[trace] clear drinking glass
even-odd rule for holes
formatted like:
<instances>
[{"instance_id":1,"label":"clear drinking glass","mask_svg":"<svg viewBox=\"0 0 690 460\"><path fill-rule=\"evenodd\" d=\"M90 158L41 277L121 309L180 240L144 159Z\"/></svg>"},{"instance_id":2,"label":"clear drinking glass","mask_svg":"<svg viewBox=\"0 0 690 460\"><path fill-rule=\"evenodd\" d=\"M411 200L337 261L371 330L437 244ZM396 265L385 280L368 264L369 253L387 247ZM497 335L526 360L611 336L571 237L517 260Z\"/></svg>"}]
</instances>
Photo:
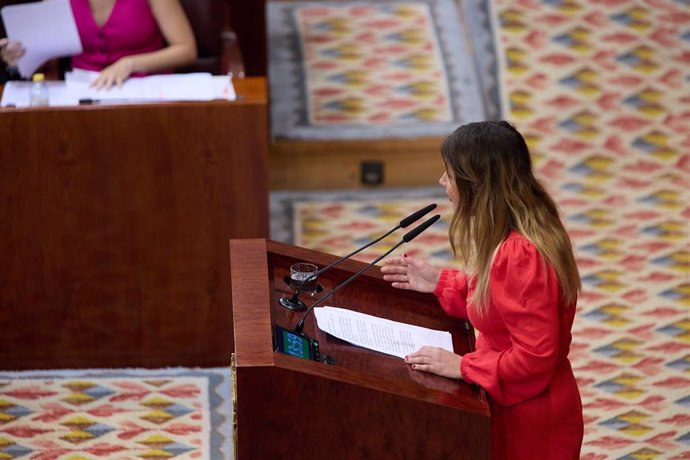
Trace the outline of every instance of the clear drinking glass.
<instances>
[{"instance_id":1,"label":"clear drinking glass","mask_svg":"<svg viewBox=\"0 0 690 460\"><path fill-rule=\"evenodd\" d=\"M318 268L315 264L304 262L294 263L290 268L290 286L294 291L302 285L301 292L309 293L313 293L317 291L317 286L318 277L314 276L318 270Z\"/></svg>"}]
</instances>

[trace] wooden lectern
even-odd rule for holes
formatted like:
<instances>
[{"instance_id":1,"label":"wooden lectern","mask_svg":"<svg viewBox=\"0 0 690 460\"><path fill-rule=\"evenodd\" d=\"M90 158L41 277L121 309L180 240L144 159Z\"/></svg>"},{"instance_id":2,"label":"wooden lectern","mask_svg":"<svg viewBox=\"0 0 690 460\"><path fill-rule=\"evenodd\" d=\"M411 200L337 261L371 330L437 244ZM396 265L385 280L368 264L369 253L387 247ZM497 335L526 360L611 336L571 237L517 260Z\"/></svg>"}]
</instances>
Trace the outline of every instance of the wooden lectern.
<instances>
[{"instance_id":1,"label":"wooden lectern","mask_svg":"<svg viewBox=\"0 0 690 460\"><path fill-rule=\"evenodd\" d=\"M489 459L491 415L485 393L476 386L413 370L399 358L355 346L327 334L316 327L314 316L307 318L304 334L318 341L321 354L335 359L334 365L311 361L275 351L272 336L276 325L292 331L303 315L280 306L277 300L292 293L287 283L290 265L299 261L311 262L323 267L335 260L334 256L271 241L253 240L230 240L230 254L235 346L235 454L238 459L265 458L420 458ZM451 332L456 352L464 353L474 348L473 331L466 321L448 317L438 305L433 295L395 289L383 280L378 268L374 267L328 299L328 304L398 321ZM349 259L321 275L318 283L327 293L366 265ZM308 305L317 298L304 293L300 296Z\"/></svg>"}]
</instances>

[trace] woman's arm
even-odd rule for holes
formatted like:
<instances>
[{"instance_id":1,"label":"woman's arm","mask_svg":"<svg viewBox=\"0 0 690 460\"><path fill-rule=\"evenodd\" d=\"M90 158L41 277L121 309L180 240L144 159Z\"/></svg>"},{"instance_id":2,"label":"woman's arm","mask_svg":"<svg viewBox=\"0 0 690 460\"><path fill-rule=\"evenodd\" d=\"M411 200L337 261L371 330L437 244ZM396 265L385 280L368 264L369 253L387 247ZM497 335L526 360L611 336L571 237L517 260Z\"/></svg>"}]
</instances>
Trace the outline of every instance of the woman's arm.
<instances>
[{"instance_id":1,"label":"woman's arm","mask_svg":"<svg viewBox=\"0 0 690 460\"><path fill-rule=\"evenodd\" d=\"M460 365L463 378L469 382L479 384L500 404L509 405L521 402L534 397L543 391L552 379L558 362L560 347L560 324L563 313L559 300L559 282L553 269L547 265L535 246L523 239L513 239L503 243L491 267L490 292L495 325L498 331L497 320L503 323L510 340L510 345L504 348L484 348L465 354ZM488 331L485 335L489 337L492 333Z\"/></svg>"},{"instance_id":2,"label":"woman's arm","mask_svg":"<svg viewBox=\"0 0 690 460\"><path fill-rule=\"evenodd\" d=\"M493 315L501 319L510 337L510 346L504 349L483 348L460 356L437 347L424 347L406 357L406 362L413 365L413 369L429 372L453 378L461 378L481 386L500 404L509 405L529 399L540 393L551 381L558 357L560 316L559 297L559 285L554 271L545 264L541 256L532 244L518 239L504 243L497 255L491 269L490 289L492 301ZM438 286L454 281L455 277L445 279L443 274ZM460 298L450 294L455 288L451 283L448 298ZM456 303L455 308L463 306Z\"/></svg>"},{"instance_id":3,"label":"woman's arm","mask_svg":"<svg viewBox=\"0 0 690 460\"><path fill-rule=\"evenodd\" d=\"M115 84L120 85L134 72L152 72L172 69L193 62L197 55L196 43L192 29L179 0L149 0L152 12L166 41L168 46L160 50L148 53L124 57L102 71L92 85L97 88L108 88Z\"/></svg>"},{"instance_id":4,"label":"woman's arm","mask_svg":"<svg viewBox=\"0 0 690 460\"><path fill-rule=\"evenodd\" d=\"M133 71L140 72L150 72L171 69L193 62L197 56L196 43L192 29L179 0L149 0L150 6L168 46L161 50L136 56Z\"/></svg>"}]
</instances>

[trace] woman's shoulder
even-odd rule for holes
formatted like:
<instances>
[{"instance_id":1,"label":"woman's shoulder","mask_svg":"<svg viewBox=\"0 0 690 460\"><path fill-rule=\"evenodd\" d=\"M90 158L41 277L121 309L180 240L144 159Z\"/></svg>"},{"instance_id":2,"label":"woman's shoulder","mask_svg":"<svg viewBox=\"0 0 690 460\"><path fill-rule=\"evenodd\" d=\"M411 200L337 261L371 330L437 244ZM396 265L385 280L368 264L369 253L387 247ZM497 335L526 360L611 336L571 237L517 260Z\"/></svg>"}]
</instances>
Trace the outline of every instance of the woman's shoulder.
<instances>
[{"instance_id":1,"label":"woman's shoulder","mask_svg":"<svg viewBox=\"0 0 690 460\"><path fill-rule=\"evenodd\" d=\"M512 230L504 240L499 249L505 247L511 248L512 247L517 247L521 246L536 249L536 247L529 238L524 235L516 230Z\"/></svg>"},{"instance_id":2,"label":"woman's shoulder","mask_svg":"<svg viewBox=\"0 0 690 460\"><path fill-rule=\"evenodd\" d=\"M537 247L529 238L517 231L512 231L499 246L496 251L495 262L524 259L540 259L541 255Z\"/></svg>"}]
</instances>

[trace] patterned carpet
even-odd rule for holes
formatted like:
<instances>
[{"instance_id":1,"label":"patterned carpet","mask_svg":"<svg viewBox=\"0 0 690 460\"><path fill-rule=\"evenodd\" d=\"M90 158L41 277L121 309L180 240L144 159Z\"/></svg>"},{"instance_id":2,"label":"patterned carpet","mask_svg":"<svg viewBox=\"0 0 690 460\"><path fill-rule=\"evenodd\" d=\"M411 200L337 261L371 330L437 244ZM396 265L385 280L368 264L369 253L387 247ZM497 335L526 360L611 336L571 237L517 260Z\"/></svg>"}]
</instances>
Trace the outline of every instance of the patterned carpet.
<instances>
[{"instance_id":1,"label":"patterned carpet","mask_svg":"<svg viewBox=\"0 0 690 460\"><path fill-rule=\"evenodd\" d=\"M690 152L690 6L687 0L622 1L616 0L581 2L562 0L493 1L492 8L495 20L506 118L514 122L527 137L540 178L558 201L574 243L584 286L578 308L571 357L583 398L586 427L582 459L690 459ZM364 193L359 200L305 201L294 204L295 244L341 255L391 227L401 218L433 199L368 199ZM450 264L445 226L437 224L430 233L413 242L406 252L430 255L437 262ZM369 259L386 249L381 245L363 257ZM442 199L445 215L449 218L447 202Z\"/></svg>"},{"instance_id":2,"label":"patterned carpet","mask_svg":"<svg viewBox=\"0 0 690 460\"><path fill-rule=\"evenodd\" d=\"M140 369L56 371L0 372L0 459L54 460L137 459L153 460L166 459L213 459L222 460L232 458L231 416L232 404L229 369L174 369L146 370Z\"/></svg>"},{"instance_id":3,"label":"patterned carpet","mask_svg":"<svg viewBox=\"0 0 690 460\"><path fill-rule=\"evenodd\" d=\"M498 107L495 81L488 69L494 62L484 59L479 66L473 56L473 46L467 41L468 31L453 0L420 0L403 2L392 0L348 1L288 1L272 0L267 7L269 38L269 74L271 105L271 129L274 138L303 139L351 139L397 137L442 136L459 123L495 116ZM464 13L473 16L474 35L482 34L482 44L491 43L488 18L483 2L467 1ZM486 58L493 57L493 52L481 54Z\"/></svg>"}]
</instances>

